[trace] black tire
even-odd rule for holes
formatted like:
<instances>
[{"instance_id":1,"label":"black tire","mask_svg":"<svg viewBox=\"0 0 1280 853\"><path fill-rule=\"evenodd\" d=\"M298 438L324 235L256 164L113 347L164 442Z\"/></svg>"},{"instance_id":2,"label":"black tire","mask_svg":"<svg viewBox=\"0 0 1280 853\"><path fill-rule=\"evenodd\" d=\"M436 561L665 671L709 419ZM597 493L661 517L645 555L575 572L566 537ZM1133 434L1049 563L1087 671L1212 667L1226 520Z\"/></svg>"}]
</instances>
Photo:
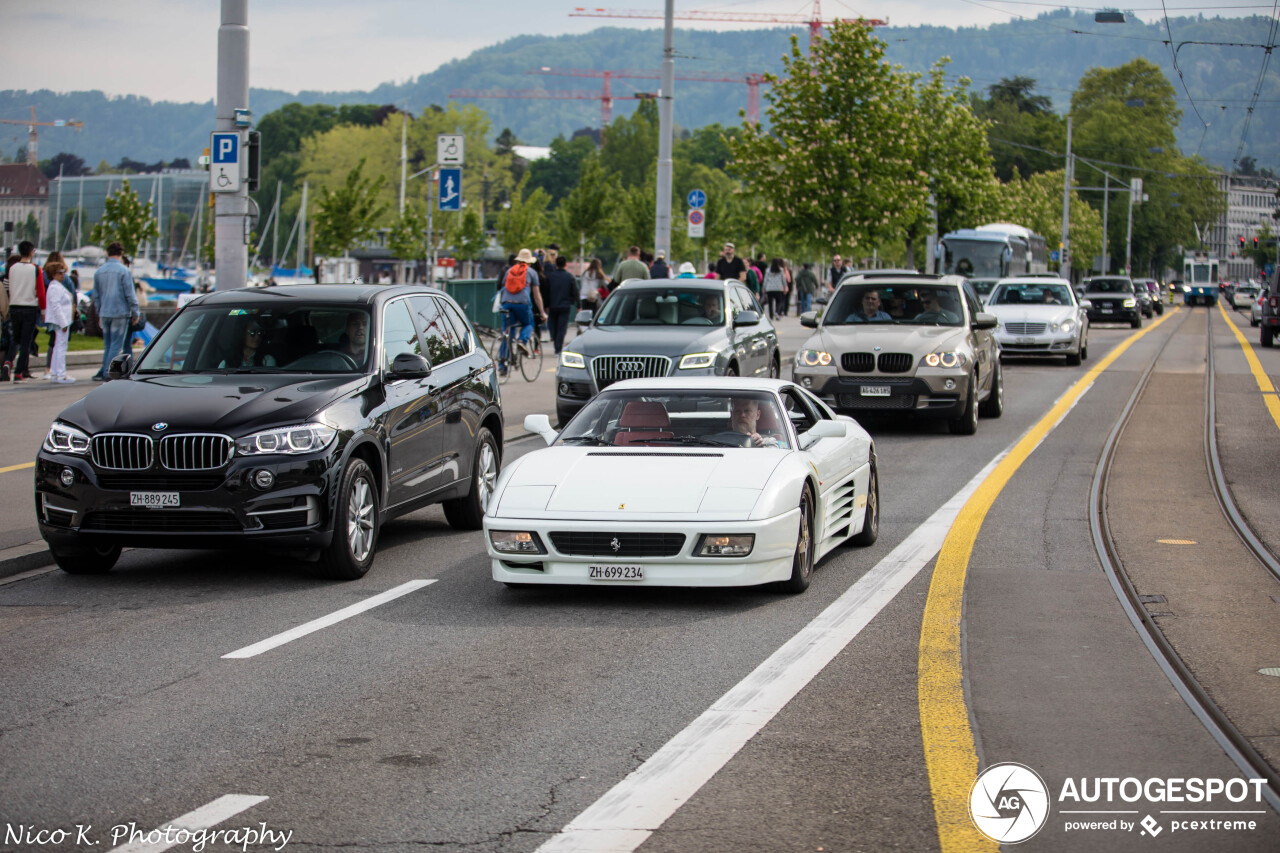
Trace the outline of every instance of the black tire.
<instances>
[{"instance_id":1,"label":"black tire","mask_svg":"<svg viewBox=\"0 0 1280 853\"><path fill-rule=\"evenodd\" d=\"M736 363L732 363L727 366L725 371L724 376L729 377L736 377L739 375Z\"/></svg>"},{"instance_id":2,"label":"black tire","mask_svg":"<svg viewBox=\"0 0 1280 853\"><path fill-rule=\"evenodd\" d=\"M1001 365L998 361L994 366L995 374L992 381L992 387L987 399L981 403L979 410L980 416L994 419L1000 417L1003 412L1003 378Z\"/></svg>"},{"instance_id":3,"label":"black tire","mask_svg":"<svg viewBox=\"0 0 1280 853\"><path fill-rule=\"evenodd\" d=\"M1079 366L1083 360L1085 349L1083 342L1082 341L1079 352L1072 354L1067 354L1065 361L1066 365L1071 366Z\"/></svg>"},{"instance_id":4,"label":"black tire","mask_svg":"<svg viewBox=\"0 0 1280 853\"><path fill-rule=\"evenodd\" d=\"M349 461L340 478L333 522L333 536L329 545L322 549L317 571L320 576L332 579L353 580L364 576L374 562L379 526L379 496L372 470L362 459L354 458Z\"/></svg>"},{"instance_id":5,"label":"black tire","mask_svg":"<svg viewBox=\"0 0 1280 853\"><path fill-rule=\"evenodd\" d=\"M815 545L813 534L813 518L814 514L812 494L807 482L803 489L799 507L800 511L796 550L793 556L793 568L791 578L777 585L780 591L793 594L804 592L809 585L812 576Z\"/></svg>"},{"instance_id":6,"label":"black tire","mask_svg":"<svg viewBox=\"0 0 1280 853\"><path fill-rule=\"evenodd\" d=\"M1139 329L1142 327L1143 323L1142 317L1140 313L1135 316L1131 322L1131 327L1134 329Z\"/></svg>"},{"instance_id":7,"label":"black tire","mask_svg":"<svg viewBox=\"0 0 1280 853\"><path fill-rule=\"evenodd\" d=\"M948 421L948 426L951 433L957 435L976 435L978 424L978 412L976 396L976 378L971 376L968 383L969 387L965 406L961 414L957 417Z\"/></svg>"},{"instance_id":8,"label":"black tire","mask_svg":"<svg viewBox=\"0 0 1280 853\"><path fill-rule=\"evenodd\" d=\"M862 530L851 538L851 544L860 547L866 547L874 544L878 537L878 529L880 517L878 487L878 473L876 460L873 452L871 459L870 477L868 487L868 493Z\"/></svg>"},{"instance_id":9,"label":"black tire","mask_svg":"<svg viewBox=\"0 0 1280 853\"><path fill-rule=\"evenodd\" d=\"M91 575L104 574L110 571L118 560L122 550L120 546L95 546L91 545L79 546L60 546L50 545L50 551L56 564L66 573L80 575Z\"/></svg>"},{"instance_id":10,"label":"black tire","mask_svg":"<svg viewBox=\"0 0 1280 853\"><path fill-rule=\"evenodd\" d=\"M1164 306L1163 302L1155 303L1155 313L1159 315L1163 315L1164 311Z\"/></svg>"},{"instance_id":11,"label":"black tire","mask_svg":"<svg viewBox=\"0 0 1280 853\"><path fill-rule=\"evenodd\" d=\"M1274 330L1269 326L1262 326L1260 333L1260 343L1262 347L1269 348L1273 346L1274 340Z\"/></svg>"},{"instance_id":12,"label":"black tire","mask_svg":"<svg viewBox=\"0 0 1280 853\"><path fill-rule=\"evenodd\" d=\"M1082 339L1080 353L1080 360L1084 361L1088 359L1088 345L1087 334L1086 337Z\"/></svg>"},{"instance_id":13,"label":"black tire","mask_svg":"<svg viewBox=\"0 0 1280 853\"><path fill-rule=\"evenodd\" d=\"M775 353L770 362L768 378L775 379L780 378L781 374L780 360L779 355Z\"/></svg>"},{"instance_id":14,"label":"black tire","mask_svg":"<svg viewBox=\"0 0 1280 853\"><path fill-rule=\"evenodd\" d=\"M487 428L481 428L477 437L470 491L467 495L444 501L442 505L446 519L454 530L476 530L481 528L483 518L493 492L500 466L500 457L495 439Z\"/></svg>"},{"instance_id":15,"label":"black tire","mask_svg":"<svg viewBox=\"0 0 1280 853\"><path fill-rule=\"evenodd\" d=\"M1251 326L1256 327L1260 325L1259 321L1256 320L1251 317L1250 322Z\"/></svg>"}]
</instances>

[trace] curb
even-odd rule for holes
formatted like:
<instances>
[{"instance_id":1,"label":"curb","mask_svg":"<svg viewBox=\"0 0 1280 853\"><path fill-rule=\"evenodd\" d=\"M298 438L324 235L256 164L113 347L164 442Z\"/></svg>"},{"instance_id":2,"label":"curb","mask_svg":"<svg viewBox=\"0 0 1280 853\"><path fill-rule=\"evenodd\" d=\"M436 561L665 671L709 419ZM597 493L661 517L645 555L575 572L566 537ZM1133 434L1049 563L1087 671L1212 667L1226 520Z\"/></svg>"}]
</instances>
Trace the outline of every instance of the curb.
<instances>
[{"instance_id":1,"label":"curb","mask_svg":"<svg viewBox=\"0 0 1280 853\"><path fill-rule=\"evenodd\" d=\"M41 568L53 564L54 560L47 544L42 539L0 551L0 577L6 577L30 570Z\"/></svg>"}]
</instances>

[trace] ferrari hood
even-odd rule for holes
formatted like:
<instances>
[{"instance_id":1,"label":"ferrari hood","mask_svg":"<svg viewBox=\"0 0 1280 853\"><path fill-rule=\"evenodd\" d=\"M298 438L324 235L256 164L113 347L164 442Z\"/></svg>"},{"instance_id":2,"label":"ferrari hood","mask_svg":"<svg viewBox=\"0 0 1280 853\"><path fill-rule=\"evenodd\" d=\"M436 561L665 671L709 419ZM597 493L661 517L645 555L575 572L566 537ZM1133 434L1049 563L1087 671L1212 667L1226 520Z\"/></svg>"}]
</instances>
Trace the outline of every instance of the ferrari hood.
<instances>
[{"instance_id":1,"label":"ferrari hood","mask_svg":"<svg viewBox=\"0 0 1280 853\"><path fill-rule=\"evenodd\" d=\"M749 448L652 448L621 450L601 448L553 447L530 454L517 462L503 478L496 515L511 517L538 515L581 518L595 515L669 517L696 513L738 511L745 517L788 450Z\"/></svg>"}]
</instances>

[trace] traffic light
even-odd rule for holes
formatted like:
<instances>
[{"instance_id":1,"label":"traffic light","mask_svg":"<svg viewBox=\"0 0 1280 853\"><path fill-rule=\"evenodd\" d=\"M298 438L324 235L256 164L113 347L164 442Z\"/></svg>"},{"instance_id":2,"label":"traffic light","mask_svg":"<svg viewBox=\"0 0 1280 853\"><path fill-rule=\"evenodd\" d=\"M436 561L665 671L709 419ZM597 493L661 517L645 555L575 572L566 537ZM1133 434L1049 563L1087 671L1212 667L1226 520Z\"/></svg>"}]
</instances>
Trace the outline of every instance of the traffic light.
<instances>
[{"instance_id":1,"label":"traffic light","mask_svg":"<svg viewBox=\"0 0 1280 853\"><path fill-rule=\"evenodd\" d=\"M246 148L247 156L247 187L249 192L257 192L260 174L260 131L248 131Z\"/></svg>"},{"instance_id":2,"label":"traffic light","mask_svg":"<svg viewBox=\"0 0 1280 853\"><path fill-rule=\"evenodd\" d=\"M1254 235L1253 240L1254 250L1258 249L1259 243L1258 237Z\"/></svg>"},{"instance_id":3,"label":"traffic light","mask_svg":"<svg viewBox=\"0 0 1280 853\"><path fill-rule=\"evenodd\" d=\"M1240 234L1239 238L1241 250L1243 251L1245 244L1245 236Z\"/></svg>"}]
</instances>

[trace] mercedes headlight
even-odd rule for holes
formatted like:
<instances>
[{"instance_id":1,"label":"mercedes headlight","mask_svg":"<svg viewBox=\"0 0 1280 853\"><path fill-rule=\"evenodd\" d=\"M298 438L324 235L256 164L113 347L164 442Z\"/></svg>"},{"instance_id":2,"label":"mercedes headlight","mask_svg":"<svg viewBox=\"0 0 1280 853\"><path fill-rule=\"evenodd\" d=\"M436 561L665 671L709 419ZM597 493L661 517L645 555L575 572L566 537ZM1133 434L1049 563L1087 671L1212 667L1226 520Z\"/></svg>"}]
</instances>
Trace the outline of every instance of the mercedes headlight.
<instances>
[{"instance_id":1,"label":"mercedes headlight","mask_svg":"<svg viewBox=\"0 0 1280 853\"><path fill-rule=\"evenodd\" d=\"M964 354L958 351L941 351L927 354L924 359L925 365L929 367L954 368L964 367L966 362L966 358Z\"/></svg>"},{"instance_id":2,"label":"mercedes headlight","mask_svg":"<svg viewBox=\"0 0 1280 853\"><path fill-rule=\"evenodd\" d=\"M51 426L43 443L43 449L50 452L59 453L68 453L78 455L88 455L90 439L86 433L71 425L55 421Z\"/></svg>"},{"instance_id":3,"label":"mercedes headlight","mask_svg":"<svg viewBox=\"0 0 1280 853\"><path fill-rule=\"evenodd\" d=\"M833 360L832 355L826 351L806 349L800 351L797 357L798 365L806 367L829 366Z\"/></svg>"},{"instance_id":4,"label":"mercedes headlight","mask_svg":"<svg viewBox=\"0 0 1280 853\"><path fill-rule=\"evenodd\" d=\"M241 455L265 455L274 454L295 455L314 452L322 450L332 443L337 433L336 429L320 423L311 423L303 425L279 428L263 431L236 440L236 452Z\"/></svg>"},{"instance_id":5,"label":"mercedes headlight","mask_svg":"<svg viewBox=\"0 0 1280 853\"><path fill-rule=\"evenodd\" d=\"M1131 297L1127 298L1123 301L1123 307L1128 308L1133 308L1136 304L1136 300Z\"/></svg>"},{"instance_id":6,"label":"mercedes headlight","mask_svg":"<svg viewBox=\"0 0 1280 853\"><path fill-rule=\"evenodd\" d=\"M682 357L679 366L680 369L687 369L708 368L713 366L715 362L717 354L713 352L688 354Z\"/></svg>"},{"instance_id":7,"label":"mercedes headlight","mask_svg":"<svg viewBox=\"0 0 1280 853\"><path fill-rule=\"evenodd\" d=\"M566 350L562 350L560 360L560 364L567 368L576 368L585 369L585 359L583 354Z\"/></svg>"},{"instance_id":8,"label":"mercedes headlight","mask_svg":"<svg viewBox=\"0 0 1280 853\"><path fill-rule=\"evenodd\" d=\"M1060 323L1054 323L1050 324L1050 331L1055 332L1071 333L1075 327L1073 320L1067 320Z\"/></svg>"}]
</instances>

